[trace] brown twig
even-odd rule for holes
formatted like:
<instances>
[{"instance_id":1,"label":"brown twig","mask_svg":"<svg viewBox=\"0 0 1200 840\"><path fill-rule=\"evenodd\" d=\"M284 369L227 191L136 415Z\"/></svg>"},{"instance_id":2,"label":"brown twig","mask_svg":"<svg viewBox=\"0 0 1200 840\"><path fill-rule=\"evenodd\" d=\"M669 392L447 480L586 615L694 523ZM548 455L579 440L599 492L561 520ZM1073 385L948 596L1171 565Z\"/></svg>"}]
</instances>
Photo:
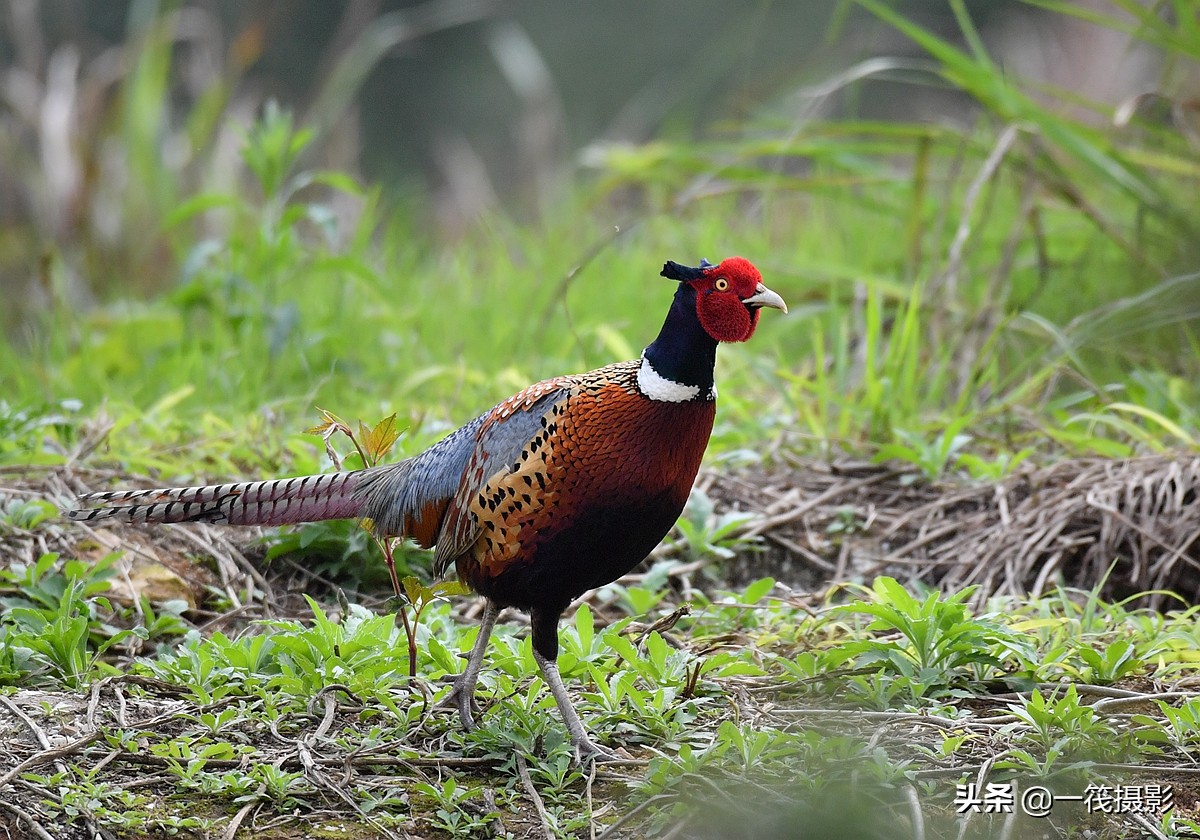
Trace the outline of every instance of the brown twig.
<instances>
[{"instance_id":1,"label":"brown twig","mask_svg":"<svg viewBox=\"0 0 1200 840\"><path fill-rule=\"evenodd\" d=\"M543 801L536 789L530 775L527 763L522 753L517 752L515 756L517 769L523 788L531 801L540 819L545 840L554 840L554 834L553 827Z\"/></svg>"},{"instance_id":2,"label":"brown twig","mask_svg":"<svg viewBox=\"0 0 1200 840\"><path fill-rule=\"evenodd\" d=\"M26 825L33 834L40 840L55 840L35 818L27 812L19 807L7 801L0 799L0 808L11 814Z\"/></svg>"}]
</instances>

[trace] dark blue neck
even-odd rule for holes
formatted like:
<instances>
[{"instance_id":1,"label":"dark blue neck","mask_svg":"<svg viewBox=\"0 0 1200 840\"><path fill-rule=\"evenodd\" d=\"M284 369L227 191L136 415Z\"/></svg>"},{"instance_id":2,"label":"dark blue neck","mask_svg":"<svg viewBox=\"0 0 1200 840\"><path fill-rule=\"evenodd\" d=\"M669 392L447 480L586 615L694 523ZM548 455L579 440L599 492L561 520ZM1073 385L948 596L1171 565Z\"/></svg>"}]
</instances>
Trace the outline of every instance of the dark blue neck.
<instances>
[{"instance_id":1,"label":"dark blue neck","mask_svg":"<svg viewBox=\"0 0 1200 840\"><path fill-rule=\"evenodd\" d=\"M688 284L681 282L658 337L645 350L644 355L659 375L673 382L699 387L701 395L708 395L712 389L717 342L703 328L698 318L696 308L696 291Z\"/></svg>"}]
</instances>

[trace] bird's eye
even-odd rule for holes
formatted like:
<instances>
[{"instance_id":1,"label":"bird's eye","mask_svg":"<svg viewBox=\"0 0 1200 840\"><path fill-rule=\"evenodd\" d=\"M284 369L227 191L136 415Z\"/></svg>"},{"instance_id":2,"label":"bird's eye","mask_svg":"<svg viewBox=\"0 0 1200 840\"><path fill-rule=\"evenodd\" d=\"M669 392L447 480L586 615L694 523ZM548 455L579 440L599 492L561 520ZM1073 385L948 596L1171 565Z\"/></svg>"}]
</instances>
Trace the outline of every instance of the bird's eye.
<instances>
[{"instance_id":1,"label":"bird's eye","mask_svg":"<svg viewBox=\"0 0 1200 840\"><path fill-rule=\"evenodd\" d=\"M714 285L717 291L726 291L729 287L729 281L725 278L716 278Z\"/></svg>"}]
</instances>

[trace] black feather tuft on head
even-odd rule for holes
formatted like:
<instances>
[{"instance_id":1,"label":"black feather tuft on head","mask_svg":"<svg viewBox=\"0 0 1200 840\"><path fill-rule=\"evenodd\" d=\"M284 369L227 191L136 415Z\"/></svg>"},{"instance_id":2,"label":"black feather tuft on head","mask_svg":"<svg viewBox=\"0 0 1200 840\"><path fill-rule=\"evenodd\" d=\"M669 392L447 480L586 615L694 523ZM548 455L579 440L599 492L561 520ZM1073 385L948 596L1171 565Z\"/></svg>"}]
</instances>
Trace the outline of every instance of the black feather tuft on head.
<instances>
[{"instance_id":1,"label":"black feather tuft on head","mask_svg":"<svg viewBox=\"0 0 1200 840\"><path fill-rule=\"evenodd\" d=\"M666 261L661 272L661 276L682 282L686 282L699 279L703 276L705 269L713 267L706 259L701 259L699 267L684 266L673 261Z\"/></svg>"}]
</instances>

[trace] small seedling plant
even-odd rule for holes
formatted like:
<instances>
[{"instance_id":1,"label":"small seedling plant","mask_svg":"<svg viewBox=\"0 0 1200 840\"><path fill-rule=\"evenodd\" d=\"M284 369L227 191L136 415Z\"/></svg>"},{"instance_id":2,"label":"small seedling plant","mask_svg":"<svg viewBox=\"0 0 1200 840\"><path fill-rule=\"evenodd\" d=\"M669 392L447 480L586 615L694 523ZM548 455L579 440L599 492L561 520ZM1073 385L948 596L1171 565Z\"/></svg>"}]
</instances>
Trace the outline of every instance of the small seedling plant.
<instances>
[{"instance_id":1,"label":"small seedling plant","mask_svg":"<svg viewBox=\"0 0 1200 840\"><path fill-rule=\"evenodd\" d=\"M469 590L458 581L442 581L427 585L414 575L407 575L402 578L397 574L395 556L397 547L404 543L404 538L381 537L373 532L369 521L363 520L357 524L368 533L381 550L398 604L397 621L404 630L408 647L409 676L417 676L418 646L418 627L422 613L433 603L451 596L468 594ZM345 459L334 448L332 439L339 434L350 440L361 468L377 467L392 450L402 433L397 427L397 417L393 412L370 427L360 420L355 429L333 413L321 409L323 421L306 432L321 436L328 457L336 469L343 469Z\"/></svg>"}]
</instances>

